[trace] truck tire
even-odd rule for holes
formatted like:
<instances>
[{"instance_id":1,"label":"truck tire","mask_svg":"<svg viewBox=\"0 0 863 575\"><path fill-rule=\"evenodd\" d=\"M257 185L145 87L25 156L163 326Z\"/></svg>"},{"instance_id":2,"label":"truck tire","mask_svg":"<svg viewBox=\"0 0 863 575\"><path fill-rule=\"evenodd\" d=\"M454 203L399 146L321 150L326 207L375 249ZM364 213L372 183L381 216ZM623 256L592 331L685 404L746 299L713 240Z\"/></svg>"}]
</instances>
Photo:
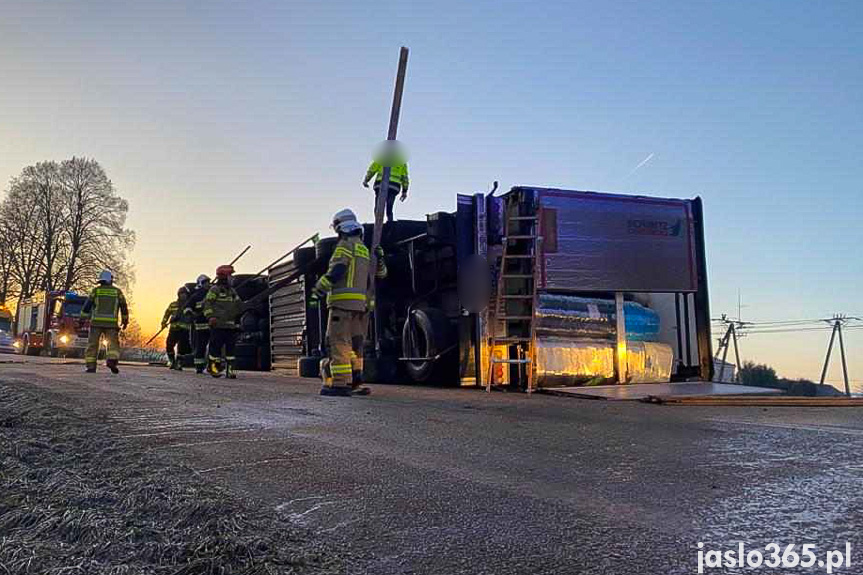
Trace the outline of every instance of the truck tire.
<instances>
[{"instance_id":1,"label":"truck tire","mask_svg":"<svg viewBox=\"0 0 863 575\"><path fill-rule=\"evenodd\" d=\"M305 356L298 359L298 368L299 376L305 378L320 378L320 357Z\"/></svg>"},{"instance_id":2,"label":"truck tire","mask_svg":"<svg viewBox=\"0 0 863 575\"><path fill-rule=\"evenodd\" d=\"M267 281L264 277L251 274L238 274L233 277L234 285L240 287L237 291L240 298L245 301L253 297L267 289Z\"/></svg>"},{"instance_id":3,"label":"truck tire","mask_svg":"<svg viewBox=\"0 0 863 575\"><path fill-rule=\"evenodd\" d=\"M48 339L46 343L46 347L48 351L48 356L54 358L60 357L60 350L55 344L54 338L52 336L48 336Z\"/></svg>"},{"instance_id":4,"label":"truck tire","mask_svg":"<svg viewBox=\"0 0 863 575\"><path fill-rule=\"evenodd\" d=\"M297 250L294 256L294 262L297 268L303 268L314 262L317 256L315 247L304 247Z\"/></svg>"},{"instance_id":5,"label":"truck tire","mask_svg":"<svg viewBox=\"0 0 863 575\"><path fill-rule=\"evenodd\" d=\"M25 335L22 354L28 356L39 356L42 350L42 348L38 346L30 346L30 339L28 335Z\"/></svg>"},{"instance_id":6,"label":"truck tire","mask_svg":"<svg viewBox=\"0 0 863 575\"><path fill-rule=\"evenodd\" d=\"M333 253L338 240L336 236L319 240L315 247L316 258L329 260Z\"/></svg>"},{"instance_id":7,"label":"truck tire","mask_svg":"<svg viewBox=\"0 0 863 575\"><path fill-rule=\"evenodd\" d=\"M404 357L433 357L444 351L448 347L449 333L449 325L446 317L441 311L433 309L417 309L412 312L413 321L405 321L402 336L402 344ZM437 365L445 358L441 358L437 361L411 362L405 362L405 367L412 380L418 382L424 382L429 380L435 372Z\"/></svg>"}]
</instances>

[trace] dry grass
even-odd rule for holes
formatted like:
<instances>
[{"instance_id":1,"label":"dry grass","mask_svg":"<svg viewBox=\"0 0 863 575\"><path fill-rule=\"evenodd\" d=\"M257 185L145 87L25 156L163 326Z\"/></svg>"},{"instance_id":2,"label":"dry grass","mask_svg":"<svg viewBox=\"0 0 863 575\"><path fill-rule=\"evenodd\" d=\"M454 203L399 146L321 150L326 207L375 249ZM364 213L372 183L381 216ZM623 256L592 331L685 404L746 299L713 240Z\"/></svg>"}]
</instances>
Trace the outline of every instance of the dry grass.
<instances>
[{"instance_id":1,"label":"dry grass","mask_svg":"<svg viewBox=\"0 0 863 575\"><path fill-rule=\"evenodd\" d=\"M10 387L0 382L0 575L14 574L65 575L81 574L92 575L162 574L169 575L255 575L291 573L340 573L340 563L306 532L289 525L266 510L256 510L187 470L112 435L105 422L84 420L72 412L41 399L35 391Z\"/></svg>"}]
</instances>

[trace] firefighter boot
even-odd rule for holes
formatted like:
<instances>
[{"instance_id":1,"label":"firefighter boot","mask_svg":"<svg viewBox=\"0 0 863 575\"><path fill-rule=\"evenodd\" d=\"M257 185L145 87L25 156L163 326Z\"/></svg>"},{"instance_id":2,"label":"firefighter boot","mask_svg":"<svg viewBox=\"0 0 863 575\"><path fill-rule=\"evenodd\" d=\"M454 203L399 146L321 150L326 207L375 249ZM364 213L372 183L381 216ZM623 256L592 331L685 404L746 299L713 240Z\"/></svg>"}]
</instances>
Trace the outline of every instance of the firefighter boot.
<instances>
[{"instance_id":1,"label":"firefighter boot","mask_svg":"<svg viewBox=\"0 0 863 575\"><path fill-rule=\"evenodd\" d=\"M236 379L236 375L234 367L233 361L229 361L226 364L225 373L226 379Z\"/></svg>"},{"instance_id":2,"label":"firefighter boot","mask_svg":"<svg viewBox=\"0 0 863 575\"><path fill-rule=\"evenodd\" d=\"M323 385L319 394L323 396L344 397L349 397L353 394L350 387L337 385L331 386Z\"/></svg>"},{"instance_id":3,"label":"firefighter boot","mask_svg":"<svg viewBox=\"0 0 863 575\"><path fill-rule=\"evenodd\" d=\"M352 395L369 395L371 392L370 388L363 386L362 371L358 370L354 370L352 373L352 383L351 385Z\"/></svg>"},{"instance_id":4,"label":"firefighter boot","mask_svg":"<svg viewBox=\"0 0 863 575\"><path fill-rule=\"evenodd\" d=\"M174 354L173 353L169 353L168 355L167 353L168 360L167 367L169 367L169 369L174 369L175 361L176 363L176 358Z\"/></svg>"},{"instance_id":5,"label":"firefighter boot","mask_svg":"<svg viewBox=\"0 0 863 575\"><path fill-rule=\"evenodd\" d=\"M182 371L181 361L179 357L173 357L171 361L170 368L172 370Z\"/></svg>"},{"instance_id":6,"label":"firefighter boot","mask_svg":"<svg viewBox=\"0 0 863 575\"><path fill-rule=\"evenodd\" d=\"M216 360L211 359L207 366L207 373L215 378L219 378L222 374L220 362Z\"/></svg>"},{"instance_id":7,"label":"firefighter boot","mask_svg":"<svg viewBox=\"0 0 863 575\"><path fill-rule=\"evenodd\" d=\"M86 366L85 372L88 373L96 373L96 364L87 363Z\"/></svg>"},{"instance_id":8,"label":"firefighter boot","mask_svg":"<svg viewBox=\"0 0 863 575\"><path fill-rule=\"evenodd\" d=\"M106 362L107 366L113 374L118 374L119 372L118 364L118 360L116 359L108 359Z\"/></svg>"}]
</instances>

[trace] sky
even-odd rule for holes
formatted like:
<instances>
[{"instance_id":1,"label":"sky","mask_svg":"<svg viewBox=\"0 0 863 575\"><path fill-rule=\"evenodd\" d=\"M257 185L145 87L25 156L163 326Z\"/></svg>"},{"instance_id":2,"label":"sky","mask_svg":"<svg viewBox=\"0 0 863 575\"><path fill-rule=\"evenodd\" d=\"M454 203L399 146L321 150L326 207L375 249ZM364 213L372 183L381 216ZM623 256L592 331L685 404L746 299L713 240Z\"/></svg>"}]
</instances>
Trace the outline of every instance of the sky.
<instances>
[{"instance_id":1,"label":"sky","mask_svg":"<svg viewBox=\"0 0 863 575\"><path fill-rule=\"evenodd\" d=\"M744 320L816 319L840 312L863 317L861 282L863 147L863 5L859 2L762 1L667 2L357 1L39 1L3 0L0 22L0 182L6 182L28 164L78 155L98 159L130 205L129 226L136 231L134 302L144 331L153 331L179 285L228 261L249 243L253 246L237 271L255 272L313 232L325 230L332 213L349 205L365 220L372 216L371 194L359 185L375 145L385 137L399 46L411 48L399 136L411 153L411 198L397 207L397 217L414 218L455 207L455 194L487 190L498 179L503 189L522 184L687 198L701 195L705 204L712 313L736 316L739 289ZM740 342L744 358L770 363L787 377L818 377L828 333L753 335ZM846 334L852 378L863 381L863 329Z\"/></svg>"}]
</instances>

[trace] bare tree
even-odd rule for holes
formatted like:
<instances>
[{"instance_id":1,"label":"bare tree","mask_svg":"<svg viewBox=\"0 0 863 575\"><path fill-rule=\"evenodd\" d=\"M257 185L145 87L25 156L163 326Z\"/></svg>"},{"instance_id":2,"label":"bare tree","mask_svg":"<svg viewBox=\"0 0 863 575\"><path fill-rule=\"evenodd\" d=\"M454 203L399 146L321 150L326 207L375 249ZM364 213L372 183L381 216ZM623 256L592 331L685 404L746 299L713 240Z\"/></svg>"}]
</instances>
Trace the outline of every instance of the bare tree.
<instances>
[{"instance_id":1,"label":"bare tree","mask_svg":"<svg viewBox=\"0 0 863 575\"><path fill-rule=\"evenodd\" d=\"M121 284L128 286L134 281L132 271L127 261L127 256L134 244L134 233L124 227L128 210L128 203L117 195L114 186L99 163L92 159L74 157L61 163L59 169L59 178L66 204L64 210L68 214L64 229L66 249L65 270L62 286L67 290L78 287L98 274L99 270L107 268L113 271Z\"/></svg>"},{"instance_id":2,"label":"bare tree","mask_svg":"<svg viewBox=\"0 0 863 575\"><path fill-rule=\"evenodd\" d=\"M117 195L112 183L96 160L74 157L62 162L42 162L24 168L19 176L11 180L6 196L0 205L0 300L17 296L19 301L29 297L41 290L64 289L88 289L101 270L108 268L116 275L118 285L128 288L134 281L134 273L127 257L134 244L134 233L124 227L129 204Z\"/></svg>"},{"instance_id":3,"label":"bare tree","mask_svg":"<svg viewBox=\"0 0 863 575\"><path fill-rule=\"evenodd\" d=\"M13 180L11 185L13 190L17 189L32 195L38 210L40 239L42 246L44 268L42 272L43 289L50 291L57 286L58 261L65 249L64 242L68 239L65 231L68 218L68 206L64 199L63 191L59 184L59 167L56 162L48 161L24 168L21 175Z\"/></svg>"},{"instance_id":4,"label":"bare tree","mask_svg":"<svg viewBox=\"0 0 863 575\"><path fill-rule=\"evenodd\" d=\"M4 226L0 222L0 305L4 305L7 301L11 285L11 242L7 236L7 232Z\"/></svg>"},{"instance_id":5,"label":"bare tree","mask_svg":"<svg viewBox=\"0 0 863 575\"><path fill-rule=\"evenodd\" d=\"M7 295L17 295L19 301L33 295L43 285L44 255L44 246L41 241L40 217L39 208L34 198L26 188L13 186L0 206L0 232L6 245L8 262Z\"/></svg>"}]
</instances>

